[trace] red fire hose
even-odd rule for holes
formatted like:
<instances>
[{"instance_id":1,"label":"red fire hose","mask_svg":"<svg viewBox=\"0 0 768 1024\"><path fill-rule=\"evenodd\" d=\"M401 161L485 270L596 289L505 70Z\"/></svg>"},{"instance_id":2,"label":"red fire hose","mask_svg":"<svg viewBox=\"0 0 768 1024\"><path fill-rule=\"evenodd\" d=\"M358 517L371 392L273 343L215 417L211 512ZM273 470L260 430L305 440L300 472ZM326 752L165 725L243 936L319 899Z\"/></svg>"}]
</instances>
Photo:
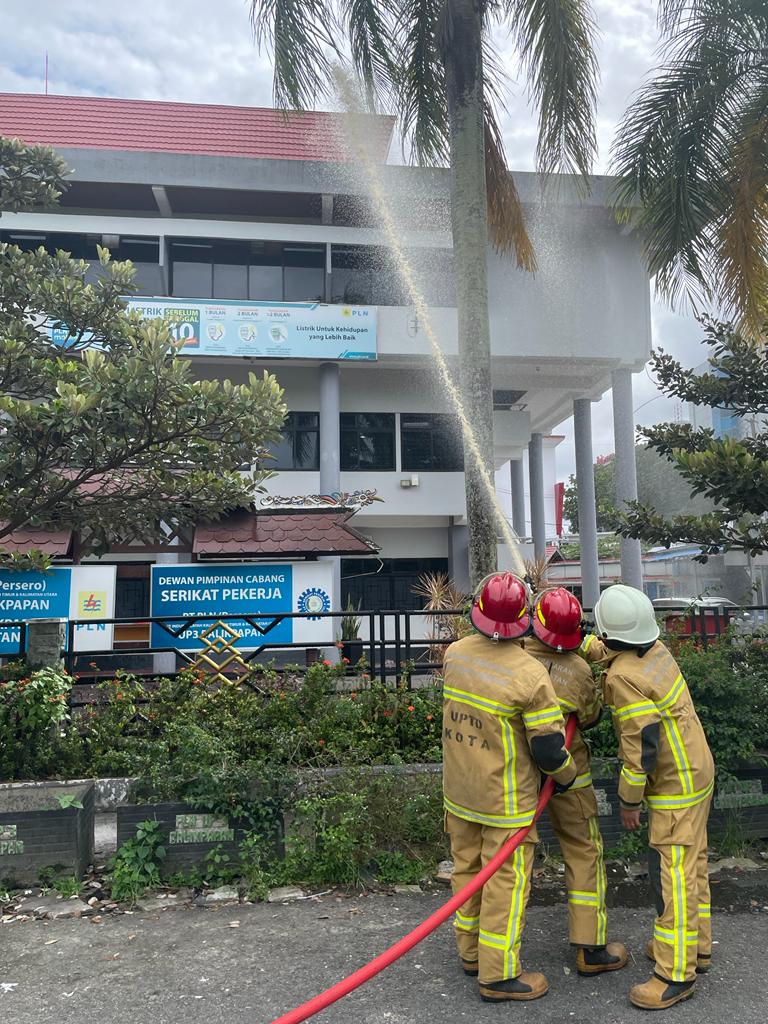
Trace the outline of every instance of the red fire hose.
<instances>
[{"instance_id":1,"label":"red fire hose","mask_svg":"<svg viewBox=\"0 0 768 1024\"><path fill-rule=\"evenodd\" d=\"M413 930L371 961L347 977L306 1002L274 1020L271 1024L299 1024L350 993L393 963L434 931L468 900L501 866L526 837L546 806L554 789L554 782L550 777L542 787L532 823L516 832L466 886ZM566 724L566 746L570 748L576 728L576 717L571 713Z\"/></svg>"}]
</instances>

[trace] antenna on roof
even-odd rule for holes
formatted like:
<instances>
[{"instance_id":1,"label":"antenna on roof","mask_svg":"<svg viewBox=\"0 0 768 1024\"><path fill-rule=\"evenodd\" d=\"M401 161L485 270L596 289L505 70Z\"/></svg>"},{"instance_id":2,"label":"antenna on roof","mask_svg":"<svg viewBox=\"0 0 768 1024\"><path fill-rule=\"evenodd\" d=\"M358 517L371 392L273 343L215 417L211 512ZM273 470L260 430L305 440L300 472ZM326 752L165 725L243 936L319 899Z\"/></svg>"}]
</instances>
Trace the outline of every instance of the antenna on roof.
<instances>
[{"instance_id":1,"label":"antenna on roof","mask_svg":"<svg viewBox=\"0 0 768 1024\"><path fill-rule=\"evenodd\" d=\"M48 52L46 49L45 54L45 95L48 95L48 65L49 63Z\"/></svg>"}]
</instances>

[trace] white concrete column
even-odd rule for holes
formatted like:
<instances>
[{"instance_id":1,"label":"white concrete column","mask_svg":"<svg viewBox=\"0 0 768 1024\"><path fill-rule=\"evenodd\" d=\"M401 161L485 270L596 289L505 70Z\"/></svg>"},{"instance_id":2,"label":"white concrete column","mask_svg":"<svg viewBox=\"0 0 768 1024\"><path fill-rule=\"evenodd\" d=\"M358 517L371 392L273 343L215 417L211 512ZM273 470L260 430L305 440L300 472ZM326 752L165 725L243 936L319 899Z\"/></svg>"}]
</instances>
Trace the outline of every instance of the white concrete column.
<instances>
[{"instance_id":1,"label":"white concrete column","mask_svg":"<svg viewBox=\"0 0 768 1024\"><path fill-rule=\"evenodd\" d=\"M321 494L332 494L341 490L340 475L340 368L338 363L322 363L319 368L319 433L320 455L319 489ZM343 610L342 605L340 561L339 556L329 556L326 560L333 562L334 611ZM338 659L338 650L334 648L326 651L326 657L332 660ZM340 620L334 619L334 628L337 635L340 630Z\"/></svg>"},{"instance_id":2,"label":"white concrete column","mask_svg":"<svg viewBox=\"0 0 768 1024\"><path fill-rule=\"evenodd\" d=\"M525 489L524 468L522 459L512 459L510 463L510 476L513 528L518 537L527 537L526 522Z\"/></svg>"},{"instance_id":3,"label":"white concrete column","mask_svg":"<svg viewBox=\"0 0 768 1024\"><path fill-rule=\"evenodd\" d=\"M541 433L532 433L528 447L531 521L531 528L534 550L534 557L537 559L546 557L546 526L544 488L543 439Z\"/></svg>"},{"instance_id":4,"label":"white concrete column","mask_svg":"<svg viewBox=\"0 0 768 1024\"><path fill-rule=\"evenodd\" d=\"M578 510L579 518L579 535L581 554L582 600L583 606L592 610L599 596L599 568L597 546L596 510L594 478L591 415L591 400L582 398L574 400L574 423Z\"/></svg>"},{"instance_id":5,"label":"white concrete column","mask_svg":"<svg viewBox=\"0 0 768 1024\"><path fill-rule=\"evenodd\" d=\"M631 371L626 367L612 372L613 418L614 429L616 505L619 510L624 509L626 502L638 499L635 454L635 438ZM640 590L643 586L642 559L640 541L628 538L621 538L620 546L621 572L623 582Z\"/></svg>"}]
</instances>

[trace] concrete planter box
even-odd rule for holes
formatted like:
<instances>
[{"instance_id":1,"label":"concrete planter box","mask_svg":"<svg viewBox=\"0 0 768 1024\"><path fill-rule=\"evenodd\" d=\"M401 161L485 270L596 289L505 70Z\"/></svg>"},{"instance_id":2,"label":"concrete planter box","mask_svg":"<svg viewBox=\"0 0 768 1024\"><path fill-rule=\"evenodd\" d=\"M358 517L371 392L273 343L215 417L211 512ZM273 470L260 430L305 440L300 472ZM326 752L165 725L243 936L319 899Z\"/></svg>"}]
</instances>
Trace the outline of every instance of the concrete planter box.
<instances>
[{"instance_id":1,"label":"concrete planter box","mask_svg":"<svg viewBox=\"0 0 768 1024\"><path fill-rule=\"evenodd\" d=\"M78 784L53 782L7 784L0 786L0 884L10 887L35 884L42 869L53 868L58 876L82 879L92 861L94 838L94 782ZM84 806L62 808L57 797L73 797Z\"/></svg>"},{"instance_id":2,"label":"concrete planter box","mask_svg":"<svg viewBox=\"0 0 768 1024\"><path fill-rule=\"evenodd\" d=\"M204 864L207 854L219 846L235 862L244 834L253 828L247 823L221 814L202 811L184 803L133 804L117 807L117 847L135 837L137 826L143 821L154 820L159 822L165 841L166 855L162 867L162 874L166 876ZM274 842L281 856L283 852L283 827L280 821L274 835L266 838Z\"/></svg>"}]
</instances>

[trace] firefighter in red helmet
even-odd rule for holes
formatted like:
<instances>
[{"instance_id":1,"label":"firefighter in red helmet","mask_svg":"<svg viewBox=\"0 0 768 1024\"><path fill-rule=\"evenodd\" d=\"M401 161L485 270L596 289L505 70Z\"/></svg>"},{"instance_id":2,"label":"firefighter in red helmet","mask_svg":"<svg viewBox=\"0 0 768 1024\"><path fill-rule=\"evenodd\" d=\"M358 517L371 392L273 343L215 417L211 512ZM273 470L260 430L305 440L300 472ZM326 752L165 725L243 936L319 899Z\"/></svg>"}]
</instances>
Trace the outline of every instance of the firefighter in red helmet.
<instances>
[{"instance_id":1,"label":"firefighter in red helmet","mask_svg":"<svg viewBox=\"0 0 768 1024\"><path fill-rule=\"evenodd\" d=\"M582 642L582 608L576 597L562 586L546 590L535 598L532 620L532 636L525 640L525 650L547 669L563 714L576 713L579 729L571 746L577 774L574 782L567 792L554 795L548 806L549 816L564 858L568 896L570 942L577 948L576 963L579 974L588 975L624 968L629 958L623 943L607 943L606 896L606 877L596 797L590 772L590 755L580 731L597 723L601 713L601 703L589 666L577 652Z\"/></svg>"},{"instance_id":2,"label":"firefighter in red helmet","mask_svg":"<svg viewBox=\"0 0 768 1024\"><path fill-rule=\"evenodd\" d=\"M469 616L477 632L450 645L445 655L443 736L445 812L454 863L453 892L463 889L512 834L533 821L542 772L552 776L559 787L569 787L576 776L574 760L564 747L564 722L559 702L547 672L522 646L530 625L530 593L524 581L510 573L496 573L480 584ZM480 891L463 904L453 923L464 972L478 976L480 995L485 1001L532 1000L544 995L549 988L544 974L523 971L520 952L525 910L530 890L536 829Z\"/></svg>"}]
</instances>

